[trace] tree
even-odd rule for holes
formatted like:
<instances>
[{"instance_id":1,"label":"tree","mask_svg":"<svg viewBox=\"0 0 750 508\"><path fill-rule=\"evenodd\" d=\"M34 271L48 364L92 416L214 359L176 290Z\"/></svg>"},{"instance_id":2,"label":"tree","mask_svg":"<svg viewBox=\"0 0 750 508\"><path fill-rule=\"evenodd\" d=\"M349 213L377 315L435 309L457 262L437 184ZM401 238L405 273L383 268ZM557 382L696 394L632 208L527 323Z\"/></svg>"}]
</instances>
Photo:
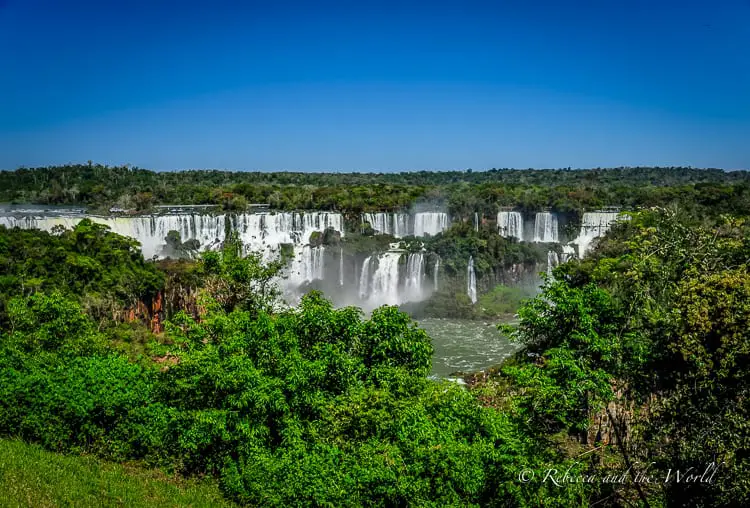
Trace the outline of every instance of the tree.
<instances>
[{"instance_id":1,"label":"tree","mask_svg":"<svg viewBox=\"0 0 750 508\"><path fill-rule=\"evenodd\" d=\"M227 313L236 308L254 312L271 309L277 306L280 293L276 282L288 260L282 255L279 259L266 263L260 253L252 252L243 257L243 247L237 233L232 233L226 240L220 252L211 251L203 253L198 269L198 274L204 278L206 291Z\"/></svg>"},{"instance_id":2,"label":"tree","mask_svg":"<svg viewBox=\"0 0 750 508\"><path fill-rule=\"evenodd\" d=\"M656 485L636 485L641 501L678 506L732 506L750 501L749 483L744 480L750 461L742 451L750 441L747 396L750 388L747 364L750 347L750 308L746 303L750 289L747 262L750 257L749 234L744 222L725 217L712 224L695 224L666 209L639 213L604 239L589 259L555 269L556 282L547 285L542 294L519 311L521 321L515 336L525 344L527 356L506 367L505 373L516 386L512 402L545 435L558 431L575 433L586 429L608 401L605 412L616 434L616 444L625 464L654 462L662 477L674 480ZM710 482L674 482L677 469L684 476L700 468L700 477L711 463L726 467L724 476L718 475ZM640 418L625 418L635 410Z\"/></svg>"}]
</instances>

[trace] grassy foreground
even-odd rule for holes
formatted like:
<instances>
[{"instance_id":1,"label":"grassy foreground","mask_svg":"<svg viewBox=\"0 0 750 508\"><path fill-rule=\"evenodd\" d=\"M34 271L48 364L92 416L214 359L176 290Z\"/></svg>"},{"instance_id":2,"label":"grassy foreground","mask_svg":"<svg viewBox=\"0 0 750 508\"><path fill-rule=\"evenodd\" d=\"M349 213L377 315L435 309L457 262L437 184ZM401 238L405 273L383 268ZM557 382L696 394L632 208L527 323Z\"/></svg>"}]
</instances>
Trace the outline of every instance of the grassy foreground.
<instances>
[{"instance_id":1,"label":"grassy foreground","mask_svg":"<svg viewBox=\"0 0 750 508\"><path fill-rule=\"evenodd\" d=\"M18 440L0 440L0 507L56 507L60 506L93 507L125 506L130 507L149 507L178 506L183 507L234 506L224 499L215 485L189 480L170 478L158 471L101 461L91 457L67 456L49 452L35 445L30 445Z\"/></svg>"}]
</instances>

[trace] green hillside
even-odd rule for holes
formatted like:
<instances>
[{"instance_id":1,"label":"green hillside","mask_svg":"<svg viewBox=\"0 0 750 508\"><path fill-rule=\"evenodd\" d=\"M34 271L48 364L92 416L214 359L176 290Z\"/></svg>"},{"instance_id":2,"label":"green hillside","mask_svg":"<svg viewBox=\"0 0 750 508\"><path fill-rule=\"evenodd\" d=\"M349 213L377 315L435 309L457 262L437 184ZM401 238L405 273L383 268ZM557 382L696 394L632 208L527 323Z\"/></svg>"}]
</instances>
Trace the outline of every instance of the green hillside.
<instances>
[{"instance_id":1,"label":"green hillside","mask_svg":"<svg viewBox=\"0 0 750 508\"><path fill-rule=\"evenodd\" d=\"M115 464L98 460L91 457L65 456L49 452L36 445L30 445L18 440L0 440L0 507L33 507L37 508L69 506L82 507L108 507L112 506L139 507L224 507L233 505L224 499L216 486L208 483L171 478L156 470L149 470L134 466Z\"/></svg>"}]
</instances>

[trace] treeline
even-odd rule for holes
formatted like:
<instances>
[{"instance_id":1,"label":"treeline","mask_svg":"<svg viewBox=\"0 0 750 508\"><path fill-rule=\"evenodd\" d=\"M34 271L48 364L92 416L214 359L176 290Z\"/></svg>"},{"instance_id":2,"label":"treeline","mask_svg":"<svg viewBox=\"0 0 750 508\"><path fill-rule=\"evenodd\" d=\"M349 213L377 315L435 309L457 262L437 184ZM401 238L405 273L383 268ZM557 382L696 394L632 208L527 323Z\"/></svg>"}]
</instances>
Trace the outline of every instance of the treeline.
<instances>
[{"instance_id":1,"label":"treeline","mask_svg":"<svg viewBox=\"0 0 750 508\"><path fill-rule=\"evenodd\" d=\"M214 171L155 172L127 166L113 167L91 164L0 171L0 202L34 203L52 205L84 205L101 212L112 206L145 211L158 204L213 204L228 210L243 210L250 203L268 203L275 209L315 209L353 212L408 209L421 204L446 206L454 216L468 216L476 212L492 215L501 207L511 207L532 211L548 208L563 212L579 211L607 206L637 207L678 205L696 208L718 206L729 212L748 209L750 178L747 172L726 172L714 169L672 168L625 168L574 170L566 169L532 170L495 169L484 171L373 173L234 172Z\"/></svg>"}]
</instances>

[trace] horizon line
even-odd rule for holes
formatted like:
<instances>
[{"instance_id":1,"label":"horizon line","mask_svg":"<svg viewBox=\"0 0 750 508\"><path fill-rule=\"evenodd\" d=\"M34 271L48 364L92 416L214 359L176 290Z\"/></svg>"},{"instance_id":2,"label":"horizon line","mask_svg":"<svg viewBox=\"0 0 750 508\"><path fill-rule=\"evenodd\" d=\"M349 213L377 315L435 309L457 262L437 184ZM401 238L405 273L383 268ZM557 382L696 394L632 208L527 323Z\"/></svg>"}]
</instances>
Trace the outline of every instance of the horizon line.
<instances>
[{"instance_id":1,"label":"horizon line","mask_svg":"<svg viewBox=\"0 0 750 508\"><path fill-rule=\"evenodd\" d=\"M161 173L198 172L247 173L266 173L271 174L280 173L321 174L374 174L378 175L412 173L466 173L470 172L484 173L496 171L609 171L640 169L673 170L717 171L728 172L749 172L750 168L732 168L700 167L676 165L669 166L653 165L635 165L580 167L567 166L563 167L530 167L526 168L514 167L495 167L478 169L474 168L450 169L414 169L380 170L369 169L365 170L305 169L239 169L199 168L157 169L147 168L128 163L120 164L105 164L88 161L83 163L77 162L72 162L42 166L29 166L21 165L14 169L0 169L0 172L15 172L23 170L34 170L58 168L74 166L98 166L108 168L123 168Z\"/></svg>"}]
</instances>

